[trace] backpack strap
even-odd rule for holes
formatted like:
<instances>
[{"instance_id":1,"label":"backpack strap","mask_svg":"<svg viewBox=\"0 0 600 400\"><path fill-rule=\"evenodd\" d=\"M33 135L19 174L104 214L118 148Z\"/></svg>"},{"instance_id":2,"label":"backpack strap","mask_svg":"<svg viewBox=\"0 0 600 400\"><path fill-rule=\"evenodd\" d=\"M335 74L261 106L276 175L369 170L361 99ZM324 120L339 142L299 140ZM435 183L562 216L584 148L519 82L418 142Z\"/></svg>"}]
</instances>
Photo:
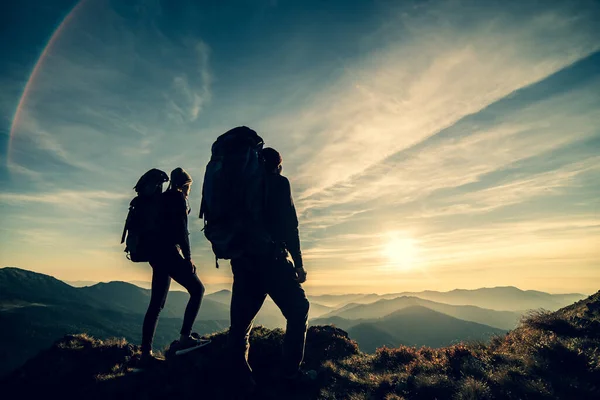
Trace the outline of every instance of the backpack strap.
<instances>
[{"instance_id":1,"label":"backpack strap","mask_svg":"<svg viewBox=\"0 0 600 400\"><path fill-rule=\"evenodd\" d=\"M123 244L125 241L128 225L126 220L123 230L121 239L120 243Z\"/></svg>"},{"instance_id":2,"label":"backpack strap","mask_svg":"<svg viewBox=\"0 0 600 400\"><path fill-rule=\"evenodd\" d=\"M120 243L123 244L125 241L127 232L131 218L132 211L135 206L137 202L137 197L136 197L131 200L129 207L129 209L124 226Z\"/></svg>"},{"instance_id":3,"label":"backpack strap","mask_svg":"<svg viewBox=\"0 0 600 400\"><path fill-rule=\"evenodd\" d=\"M204 219L205 209L205 203L204 196L203 196L200 207L199 216L200 219ZM205 224L206 226L206 223Z\"/></svg>"}]
</instances>

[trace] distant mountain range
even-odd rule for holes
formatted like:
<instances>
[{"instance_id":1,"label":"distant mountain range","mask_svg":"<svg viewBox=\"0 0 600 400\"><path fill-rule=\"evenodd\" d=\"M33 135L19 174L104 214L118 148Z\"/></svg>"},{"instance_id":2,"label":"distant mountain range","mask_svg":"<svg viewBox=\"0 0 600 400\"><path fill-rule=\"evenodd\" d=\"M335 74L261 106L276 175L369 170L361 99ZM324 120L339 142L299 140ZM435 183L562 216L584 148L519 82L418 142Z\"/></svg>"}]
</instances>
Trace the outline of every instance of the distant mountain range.
<instances>
[{"instance_id":1,"label":"distant mountain range","mask_svg":"<svg viewBox=\"0 0 600 400\"><path fill-rule=\"evenodd\" d=\"M147 291L126 283L101 284L96 288L78 289L49 276L14 268L1 268L0 273L0 352L0 374L7 372L50 345L58 338L68 333L85 332L102 338L115 337L123 337L134 343L141 343L141 325L143 320L142 303L148 300ZM181 314L177 315L177 310L182 307L182 301L177 295L169 300L170 305L160 319L155 338L155 349L160 350L176 338L181 327ZM228 328L227 306L207 300L203 305L203 312L220 318L209 320L199 318L194 325L194 330L202 334L212 333Z\"/></svg>"},{"instance_id":2,"label":"distant mountain range","mask_svg":"<svg viewBox=\"0 0 600 400\"><path fill-rule=\"evenodd\" d=\"M83 280L77 280L73 281L63 281L66 283L74 287L80 287L91 286L95 285L99 283L109 283L107 282L103 282ZM223 283L225 284L205 284L205 286L207 293L217 292L217 291L230 288L231 284ZM151 289L151 281L135 280L130 281L126 282L145 289ZM185 289L175 281L172 281L170 288L171 291L185 291Z\"/></svg>"},{"instance_id":3,"label":"distant mountain range","mask_svg":"<svg viewBox=\"0 0 600 400\"><path fill-rule=\"evenodd\" d=\"M148 306L150 297L150 291L125 282L119 282L99 283L93 286L77 288L71 286L50 276L15 268L2 268L0 272L0 302L5 305L13 303L37 303L47 305L85 305L97 308L126 313L144 314ZM187 293L176 291L169 292L168 300L161 314L163 317L182 318L189 296ZM226 305L212 300L207 296L203 301L198 320L229 320L229 310Z\"/></svg>"},{"instance_id":4,"label":"distant mountain range","mask_svg":"<svg viewBox=\"0 0 600 400\"><path fill-rule=\"evenodd\" d=\"M532 309L542 309L553 311L582 299L587 296L579 293L553 294L532 290L522 290L511 286L503 287L483 288L470 290L466 289L457 289L446 292L432 291L388 293L389 294L363 293L327 295L309 295L312 304L316 304L317 309L313 316L315 318L329 311L342 307L351 303L362 304L367 304L382 300L388 300L400 297L414 297L452 305L473 305L482 308L500 311L513 311L521 314L525 311ZM226 284L207 285L207 292L221 293L224 298L230 299L231 291L223 288L231 286ZM92 286L100 283L92 281L65 281L70 285L76 287ZM132 281L127 282L145 289L150 289L150 282L144 281ZM183 291L185 290L173 281L171 291Z\"/></svg>"},{"instance_id":5,"label":"distant mountain range","mask_svg":"<svg viewBox=\"0 0 600 400\"><path fill-rule=\"evenodd\" d=\"M311 296L311 324L332 324L349 331L351 338L357 340L363 350L371 351L380 346L406 344L440 346L459 340L486 338L514 327L520 315L516 312L484 309L479 305L501 302L515 309L524 309L533 304L551 307L573 298L580 299L583 295L553 295L541 292L524 291L514 288L495 288L470 291L422 292L409 296L401 294L360 294ZM74 287L50 276L16 268L0 268L0 374L8 371L65 334L86 332L99 338L123 337L134 343L140 343L143 317L149 302L150 291L127 282L111 282L79 287ZM194 330L202 334L225 330L229 325L229 306L231 295L230 290L221 290L205 296ZM155 340L155 348L160 349L177 337L188 296L185 292L171 291L160 319ZM285 327L285 319L272 300L267 300L255 322L270 327ZM477 305L454 305L422 298L416 295L458 302L472 299ZM523 307L517 306L511 295L523 300ZM485 300L485 294L489 294L493 300Z\"/></svg>"},{"instance_id":6,"label":"distant mountain range","mask_svg":"<svg viewBox=\"0 0 600 400\"><path fill-rule=\"evenodd\" d=\"M427 300L453 305L471 305L483 308L500 311L511 311L522 312L532 309L544 309L553 311L571 304L586 297L586 295L578 293L562 294L553 294L531 290L523 290L511 286L507 287L482 288L472 290L458 289L446 292L433 291L411 292L404 292L385 294L352 294L311 296L311 299L321 304L338 308L351 303L366 304L375 302L379 300L388 300L400 297L416 297Z\"/></svg>"},{"instance_id":7,"label":"distant mountain range","mask_svg":"<svg viewBox=\"0 0 600 400\"><path fill-rule=\"evenodd\" d=\"M352 303L324 315L319 318L312 321L315 324L331 323L336 324L331 319L335 317L347 320L356 320L372 318L381 318L397 311L410 307L421 306L464 320L487 325L501 329L513 329L517 324L521 315L520 313L505 311L498 311L467 305L458 306L445 304L422 299L417 297L402 296L391 300L382 299L370 304L360 304ZM348 324L341 329L349 328Z\"/></svg>"},{"instance_id":8,"label":"distant mountain range","mask_svg":"<svg viewBox=\"0 0 600 400\"><path fill-rule=\"evenodd\" d=\"M479 340L486 340L495 335L503 335L506 331L485 325L459 319L430 309L426 307L416 305L407 307L381 318L361 322L347 329L350 338L357 341L362 351L373 352L384 344L391 348L399 345L441 347L462 341Z\"/></svg>"},{"instance_id":9,"label":"distant mountain range","mask_svg":"<svg viewBox=\"0 0 600 400\"><path fill-rule=\"evenodd\" d=\"M382 319L377 327L365 322L355 327L353 334L360 341L360 349L348 337L346 332L330 326L312 326L307 333L305 368L319 371L316 381L309 385L288 385L280 377L282 331L258 327L252 331L249 359L260 386L253 396L243 396L232 383L230 359L223 356L228 353L226 331L211 335L212 343L199 351L180 357L170 357L168 362L141 371L137 362L139 346L119 340L100 340L85 334L67 335L60 338L12 373L0 379L1 391L5 398L26 399L48 398L97 400L116 399L195 399L200 396L206 399L254 398L259 399L437 399L600 399L600 361L597 354L600 344L600 292L586 299L553 313L533 313L523 320L518 328L487 343L456 343L440 348L402 346L380 350L373 354L363 354L360 350L373 350L381 344L395 347L399 340L410 343L454 341L450 335L476 335L479 331L477 324L466 323L420 306L409 307ZM445 330L438 335L436 331L441 325Z\"/></svg>"}]
</instances>

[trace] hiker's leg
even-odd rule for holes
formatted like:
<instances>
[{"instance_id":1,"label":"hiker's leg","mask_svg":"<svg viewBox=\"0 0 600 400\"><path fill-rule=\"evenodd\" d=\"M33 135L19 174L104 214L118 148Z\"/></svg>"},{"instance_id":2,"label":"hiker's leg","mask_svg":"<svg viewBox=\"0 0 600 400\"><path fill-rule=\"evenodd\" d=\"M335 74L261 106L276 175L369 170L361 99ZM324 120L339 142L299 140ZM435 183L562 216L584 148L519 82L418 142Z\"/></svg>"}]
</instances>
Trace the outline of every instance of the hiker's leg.
<instances>
[{"instance_id":1,"label":"hiker's leg","mask_svg":"<svg viewBox=\"0 0 600 400\"><path fill-rule=\"evenodd\" d=\"M268 284L267 291L269 295L280 309L287 320L286 330L283 347L284 363L284 374L291 375L298 371L303 360L306 336L309 307L309 303L307 299L303 288L296 280L296 275L290 262L284 259L282 260L275 260L269 263L269 273L264 275Z\"/></svg>"},{"instance_id":2,"label":"hiker's leg","mask_svg":"<svg viewBox=\"0 0 600 400\"><path fill-rule=\"evenodd\" d=\"M142 353L149 353L152 349L152 344L160 312L164 308L170 285L171 279L165 266L161 260L150 262L153 269L152 278L150 303L144 319L142 331Z\"/></svg>"},{"instance_id":3,"label":"hiker's leg","mask_svg":"<svg viewBox=\"0 0 600 400\"><path fill-rule=\"evenodd\" d=\"M205 287L201 282L196 273L192 268L189 262L184 259L179 254L173 255L173 262L170 268L170 274L173 279L187 290L190 296L190 298L187 304L180 334L187 337L192 333L192 327L198 314L205 291Z\"/></svg>"},{"instance_id":4,"label":"hiker's leg","mask_svg":"<svg viewBox=\"0 0 600 400\"><path fill-rule=\"evenodd\" d=\"M251 369L248 363L249 337L255 316L263 305L266 295L259 278L252 269L251 261L247 259L237 259L231 261L234 278L230 311L230 327L228 339L228 345L232 362L235 368L245 369L249 372Z\"/></svg>"}]
</instances>

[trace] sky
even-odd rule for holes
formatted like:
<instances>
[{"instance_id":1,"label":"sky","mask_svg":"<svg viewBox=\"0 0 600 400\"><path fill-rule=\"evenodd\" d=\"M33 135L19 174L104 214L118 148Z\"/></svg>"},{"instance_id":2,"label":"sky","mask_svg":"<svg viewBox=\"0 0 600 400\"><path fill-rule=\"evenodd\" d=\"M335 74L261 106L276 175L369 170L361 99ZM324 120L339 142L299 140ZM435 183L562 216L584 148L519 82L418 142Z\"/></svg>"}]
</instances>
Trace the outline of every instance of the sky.
<instances>
[{"instance_id":1,"label":"sky","mask_svg":"<svg viewBox=\"0 0 600 400\"><path fill-rule=\"evenodd\" d=\"M0 4L0 186L0 266L16 266L70 281L149 281L150 266L128 262L119 241L134 183L147 169L184 167L195 178L191 193L190 239L200 278L210 288L228 287L232 277L226 261L217 270L198 215L203 172L210 155L210 146L218 135L237 125L249 125L284 156L284 174L290 179L298 212L309 293L388 292L508 286L559 293L594 293L600 282L600 1L496 1L440 0L421 1L279 0L202 1L114 0L25 0Z\"/></svg>"}]
</instances>

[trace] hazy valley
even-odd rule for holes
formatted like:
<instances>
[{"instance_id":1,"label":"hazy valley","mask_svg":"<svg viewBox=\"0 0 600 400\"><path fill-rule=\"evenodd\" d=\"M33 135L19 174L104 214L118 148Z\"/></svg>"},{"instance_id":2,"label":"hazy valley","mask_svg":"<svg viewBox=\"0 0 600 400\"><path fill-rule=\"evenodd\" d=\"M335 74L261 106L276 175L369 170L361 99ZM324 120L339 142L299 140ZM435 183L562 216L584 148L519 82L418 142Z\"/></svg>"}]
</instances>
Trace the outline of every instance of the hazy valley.
<instances>
[{"instance_id":1,"label":"hazy valley","mask_svg":"<svg viewBox=\"0 0 600 400\"><path fill-rule=\"evenodd\" d=\"M311 296L310 325L332 325L348 331L349 337L357 342L362 351L371 352L382 346L396 347L400 345L440 347L463 341L486 340L515 328L525 308L554 310L585 297L579 294L557 295L508 287L472 290L457 290L449 292L431 292L384 294L359 294ZM127 282L96 283L90 286L74 287L52 277L16 268L1 268L0 273L0 321L5 328L0 334L1 373L7 373L66 334L86 333L99 338L122 337L133 343L139 343L143 318L149 301L150 291ZM227 329L229 324L229 305L231 293L228 289L205 295L194 329L201 334L209 334ZM188 297L187 293L174 290L170 292L158 326L154 347L161 349L168 345L177 335ZM284 328L285 320L273 302L268 299L254 323L270 328ZM500 310L503 303L508 310Z\"/></svg>"}]
</instances>

